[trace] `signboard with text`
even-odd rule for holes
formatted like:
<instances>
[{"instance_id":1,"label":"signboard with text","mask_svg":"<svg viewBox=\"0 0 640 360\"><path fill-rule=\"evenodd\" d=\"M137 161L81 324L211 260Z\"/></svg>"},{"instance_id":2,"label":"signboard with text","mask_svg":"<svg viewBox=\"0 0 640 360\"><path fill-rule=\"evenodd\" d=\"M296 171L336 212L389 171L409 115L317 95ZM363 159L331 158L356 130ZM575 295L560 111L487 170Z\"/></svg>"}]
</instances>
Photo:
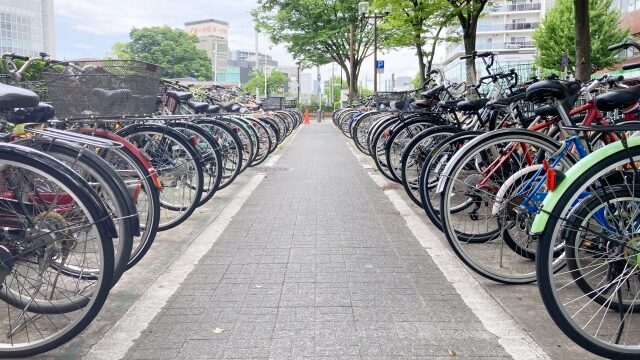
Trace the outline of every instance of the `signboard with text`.
<instances>
[{"instance_id":1,"label":"signboard with text","mask_svg":"<svg viewBox=\"0 0 640 360\"><path fill-rule=\"evenodd\" d=\"M187 24L185 28L186 32L192 35L195 35L199 37L212 36L216 36L227 40L229 30L227 25L216 22L202 22L204 23L191 24Z\"/></svg>"}]
</instances>

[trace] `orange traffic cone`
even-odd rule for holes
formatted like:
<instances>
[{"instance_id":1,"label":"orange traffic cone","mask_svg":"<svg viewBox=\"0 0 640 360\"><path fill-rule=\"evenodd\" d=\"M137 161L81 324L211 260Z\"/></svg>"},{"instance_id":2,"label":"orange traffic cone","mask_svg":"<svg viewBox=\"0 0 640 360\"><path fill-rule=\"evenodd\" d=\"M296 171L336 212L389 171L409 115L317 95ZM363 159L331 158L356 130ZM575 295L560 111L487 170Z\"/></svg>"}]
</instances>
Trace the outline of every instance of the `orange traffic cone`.
<instances>
[{"instance_id":1,"label":"orange traffic cone","mask_svg":"<svg viewBox=\"0 0 640 360\"><path fill-rule=\"evenodd\" d=\"M305 125L309 125L310 123L310 115L307 108L306 110L305 108L304 119L304 123Z\"/></svg>"}]
</instances>

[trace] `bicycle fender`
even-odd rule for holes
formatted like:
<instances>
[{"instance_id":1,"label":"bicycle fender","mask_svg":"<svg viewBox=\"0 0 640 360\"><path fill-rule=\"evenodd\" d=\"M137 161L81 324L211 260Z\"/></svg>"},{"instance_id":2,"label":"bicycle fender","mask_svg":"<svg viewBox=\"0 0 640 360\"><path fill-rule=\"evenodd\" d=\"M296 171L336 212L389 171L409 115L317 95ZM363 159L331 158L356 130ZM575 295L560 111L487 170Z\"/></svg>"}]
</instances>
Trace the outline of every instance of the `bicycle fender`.
<instances>
[{"instance_id":1,"label":"bicycle fender","mask_svg":"<svg viewBox=\"0 0 640 360\"><path fill-rule=\"evenodd\" d=\"M557 188L547 194L541 208L545 211L539 212L535 217L532 225L530 229L530 235L540 235L544 230L552 212L560 199L571 185L576 181L579 176L602 160L606 157L624 150L622 143L618 140L617 142L607 145L595 151L579 161L565 173L565 179L559 184ZM631 137L627 139L628 147L640 146L640 137Z\"/></svg>"}]
</instances>

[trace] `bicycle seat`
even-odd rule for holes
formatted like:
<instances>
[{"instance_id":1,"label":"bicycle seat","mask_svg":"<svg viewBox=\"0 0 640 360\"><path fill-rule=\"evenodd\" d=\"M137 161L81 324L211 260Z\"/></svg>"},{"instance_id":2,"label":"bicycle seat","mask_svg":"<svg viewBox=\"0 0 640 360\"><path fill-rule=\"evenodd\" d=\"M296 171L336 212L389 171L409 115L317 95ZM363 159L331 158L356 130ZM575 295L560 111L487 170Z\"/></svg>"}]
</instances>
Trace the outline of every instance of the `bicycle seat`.
<instances>
[{"instance_id":1,"label":"bicycle seat","mask_svg":"<svg viewBox=\"0 0 640 360\"><path fill-rule=\"evenodd\" d=\"M407 104L406 101L402 100L398 100L400 101L392 101L390 102L390 106L393 110L397 110L400 111L404 110Z\"/></svg>"},{"instance_id":2,"label":"bicycle seat","mask_svg":"<svg viewBox=\"0 0 640 360\"><path fill-rule=\"evenodd\" d=\"M222 108L218 105L208 105L208 107L206 111L205 109L205 113L218 113L221 109Z\"/></svg>"},{"instance_id":3,"label":"bicycle seat","mask_svg":"<svg viewBox=\"0 0 640 360\"><path fill-rule=\"evenodd\" d=\"M38 95L31 91L16 87L3 84L0 84L0 110L10 110L16 108L28 108L37 106L39 102L39 98Z\"/></svg>"},{"instance_id":4,"label":"bicycle seat","mask_svg":"<svg viewBox=\"0 0 640 360\"><path fill-rule=\"evenodd\" d=\"M35 123L44 123L49 120L53 119L55 112L53 106L43 103L39 103L37 106L29 108L22 108L16 109L12 111L9 117L9 121L14 124Z\"/></svg>"},{"instance_id":5,"label":"bicycle seat","mask_svg":"<svg viewBox=\"0 0 640 360\"><path fill-rule=\"evenodd\" d=\"M455 110L457 106L463 99L454 99L456 100L442 101L438 102L438 106L448 111L450 111Z\"/></svg>"},{"instance_id":6,"label":"bicycle seat","mask_svg":"<svg viewBox=\"0 0 640 360\"><path fill-rule=\"evenodd\" d=\"M431 108L434 104L435 101L432 99L424 99L420 100L416 100L414 103L417 108Z\"/></svg>"},{"instance_id":7,"label":"bicycle seat","mask_svg":"<svg viewBox=\"0 0 640 360\"><path fill-rule=\"evenodd\" d=\"M209 104L205 102L189 101L188 100L187 105L187 106L197 113L201 113L206 111L208 109L209 105Z\"/></svg>"},{"instance_id":8,"label":"bicycle seat","mask_svg":"<svg viewBox=\"0 0 640 360\"><path fill-rule=\"evenodd\" d=\"M548 99L553 99L554 97L549 95L545 95L545 90L539 90L533 89L533 95L530 91L531 88L545 82L558 84L562 86L556 88L564 91L561 95L563 100L561 103L566 112L569 112L574 106L580 94L581 84L576 81L563 82L546 80L544 81L537 82L527 88L526 95L527 93L527 99L535 103L541 103ZM559 116L556 107L549 105L545 105L534 108L534 113L539 116Z\"/></svg>"},{"instance_id":9,"label":"bicycle seat","mask_svg":"<svg viewBox=\"0 0 640 360\"><path fill-rule=\"evenodd\" d=\"M552 80L544 80L535 83L529 86L526 91L527 99L535 103L541 103L551 99L552 100L562 100L578 93L580 89L580 83L575 81L563 82Z\"/></svg>"},{"instance_id":10,"label":"bicycle seat","mask_svg":"<svg viewBox=\"0 0 640 360\"><path fill-rule=\"evenodd\" d=\"M522 100L526 97L524 93L520 94L518 94L508 97L493 100L489 101L486 105L486 107L491 108L497 108L504 107L508 106L517 101Z\"/></svg>"},{"instance_id":11,"label":"bicycle seat","mask_svg":"<svg viewBox=\"0 0 640 360\"><path fill-rule=\"evenodd\" d=\"M595 106L602 111L611 111L617 109L623 108L636 104L640 99L640 85L629 87L629 88L610 91L596 97L595 102Z\"/></svg>"},{"instance_id":12,"label":"bicycle seat","mask_svg":"<svg viewBox=\"0 0 640 360\"><path fill-rule=\"evenodd\" d=\"M176 100L177 101L185 101L191 99L193 96L193 94L189 92L168 91L167 91L166 94L167 96Z\"/></svg>"},{"instance_id":13,"label":"bicycle seat","mask_svg":"<svg viewBox=\"0 0 640 360\"><path fill-rule=\"evenodd\" d=\"M488 103L489 99L485 98L481 98L481 99L470 100L466 100L460 101L457 105L458 110L465 111L478 111L481 109Z\"/></svg>"},{"instance_id":14,"label":"bicycle seat","mask_svg":"<svg viewBox=\"0 0 640 360\"><path fill-rule=\"evenodd\" d=\"M424 98L433 98L438 97L438 96L445 88L445 86L443 84L432 89L422 92L421 95Z\"/></svg>"}]
</instances>

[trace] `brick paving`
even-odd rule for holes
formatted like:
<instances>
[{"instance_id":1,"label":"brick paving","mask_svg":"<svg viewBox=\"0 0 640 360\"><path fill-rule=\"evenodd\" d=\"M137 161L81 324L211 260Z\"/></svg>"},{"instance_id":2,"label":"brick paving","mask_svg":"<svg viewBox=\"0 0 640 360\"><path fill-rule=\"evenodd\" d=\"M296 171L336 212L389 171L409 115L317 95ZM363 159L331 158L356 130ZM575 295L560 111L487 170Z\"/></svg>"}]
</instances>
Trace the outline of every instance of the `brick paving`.
<instances>
[{"instance_id":1,"label":"brick paving","mask_svg":"<svg viewBox=\"0 0 640 360\"><path fill-rule=\"evenodd\" d=\"M268 174L216 242L127 353L125 359L439 359L503 359L510 358L492 334L487 331L440 272L407 227L403 219L350 152L343 136L330 125L310 125L301 131L275 166L291 168L291 171Z\"/></svg>"}]
</instances>

